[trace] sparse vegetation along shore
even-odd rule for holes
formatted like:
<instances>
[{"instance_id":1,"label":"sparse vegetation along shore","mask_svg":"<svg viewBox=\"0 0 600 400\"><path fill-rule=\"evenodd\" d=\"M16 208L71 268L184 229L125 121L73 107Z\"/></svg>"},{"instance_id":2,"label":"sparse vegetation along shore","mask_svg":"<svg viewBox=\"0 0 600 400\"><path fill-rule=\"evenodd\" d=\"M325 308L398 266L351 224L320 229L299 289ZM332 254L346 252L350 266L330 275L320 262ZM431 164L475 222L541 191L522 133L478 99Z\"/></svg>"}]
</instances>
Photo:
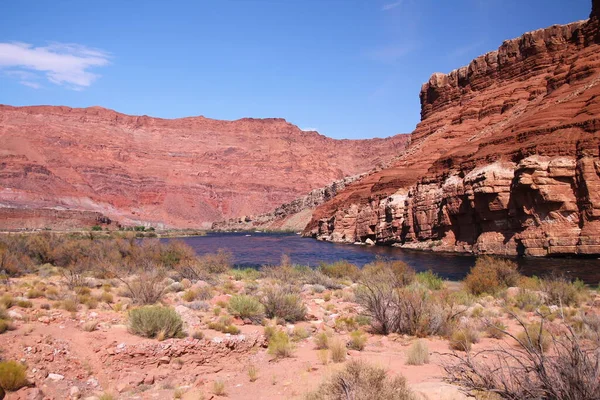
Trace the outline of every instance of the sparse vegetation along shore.
<instances>
[{"instance_id":1,"label":"sparse vegetation along shore","mask_svg":"<svg viewBox=\"0 0 600 400\"><path fill-rule=\"evenodd\" d=\"M223 251L199 255L180 241L161 242L155 239L106 238L58 235L46 231L38 235L0 235L0 335L10 335L11 340L26 340L29 330L43 332L47 325L75 326L82 335L111 335L114 326L125 325L130 333L119 332L148 342L147 347L164 340L170 347L191 340L198 346L216 346L225 338L261 337L253 351L233 355L246 383L276 387L282 384L271 365L281 363L293 369L288 360L303 359L308 371L345 364L337 377L351 380L351 390L362 393L380 390L391 398L411 398L410 385L397 375L397 369L443 368L448 380L473 393L493 392L503 398L522 394L521 370L508 361L502 365L501 375L508 386L494 376L482 355L487 353L546 373L528 373L531 392L563 399L566 392L597 393L597 382L584 377L597 373L600 338L600 297L594 289L561 276L523 277L511 260L481 257L463 283L446 282L431 272L417 273L403 262L378 260L361 269L346 262L323 264L316 269L294 265L285 256L279 265L261 269L233 270L231 255ZM34 386L46 380L37 372L49 366L18 347L3 348L3 362L25 360ZM387 372L366 361L396 346L400 364ZM3 364L0 379L9 391L22 384L20 364ZM334 377L322 385L320 394L308 398L336 398L339 388ZM184 352L167 363L176 370L198 356ZM226 386L230 396L238 389L225 376L215 373L211 379ZM119 378L97 391L116 391ZM266 352L270 363L264 364L252 354ZM148 390L158 390L158 386L148 377ZM179 380L172 390L181 392L184 382ZM177 373L164 375L177 381ZM403 342L402 337L422 339Z\"/></svg>"}]
</instances>

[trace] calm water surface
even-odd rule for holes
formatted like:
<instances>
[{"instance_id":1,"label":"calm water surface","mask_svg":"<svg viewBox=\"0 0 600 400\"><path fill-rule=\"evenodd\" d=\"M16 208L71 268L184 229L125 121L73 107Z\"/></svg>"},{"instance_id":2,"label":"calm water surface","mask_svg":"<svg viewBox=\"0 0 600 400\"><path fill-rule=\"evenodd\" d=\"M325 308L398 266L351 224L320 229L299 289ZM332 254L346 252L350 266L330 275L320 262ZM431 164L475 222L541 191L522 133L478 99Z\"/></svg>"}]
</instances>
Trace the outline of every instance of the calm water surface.
<instances>
[{"instance_id":1,"label":"calm water surface","mask_svg":"<svg viewBox=\"0 0 600 400\"><path fill-rule=\"evenodd\" d=\"M475 258L471 256L422 252L383 246L360 246L330 243L302 237L295 234L280 234L252 233L250 237L242 233L210 233L206 236L181 238L199 254L211 253L223 248L233 254L236 267L252 267L278 264L284 254L288 255L295 264L318 266L322 261L327 263L343 260L362 266L380 257L393 260L402 260L418 271L432 270L446 279L456 280L463 279L475 262ZM595 285L600 282L600 260L596 259L562 258L546 259L521 258L517 260L522 273L529 275L543 275L550 272L558 272L582 279L587 283Z\"/></svg>"}]
</instances>

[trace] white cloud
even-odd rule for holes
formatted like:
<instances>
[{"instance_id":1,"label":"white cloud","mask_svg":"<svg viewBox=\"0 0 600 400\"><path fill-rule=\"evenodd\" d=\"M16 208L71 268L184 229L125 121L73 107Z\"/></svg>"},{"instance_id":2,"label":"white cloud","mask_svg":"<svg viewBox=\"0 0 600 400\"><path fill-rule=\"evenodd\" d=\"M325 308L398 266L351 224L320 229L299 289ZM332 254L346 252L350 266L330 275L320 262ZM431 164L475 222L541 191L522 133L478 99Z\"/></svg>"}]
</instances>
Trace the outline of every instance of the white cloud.
<instances>
[{"instance_id":1,"label":"white cloud","mask_svg":"<svg viewBox=\"0 0 600 400\"><path fill-rule=\"evenodd\" d=\"M10 43L0 43L0 69L4 69L4 74L16 78L24 85L37 88L42 86L35 81L44 77L53 84L64 85L74 90L80 90L91 85L100 75L90 72L89 69L108 65L110 56L107 52L75 44L52 43L44 47L35 47L29 44L16 42Z\"/></svg>"},{"instance_id":2,"label":"white cloud","mask_svg":"<svg viewBox=\"0 0 600 400\"><path fill-rule=\"evenodd\" d=\"M393 9L402 5L403 1L404 0L400 0L392 3L388 3L383 5L382 7L382 11L387 11Z\"/></svg>"}]
</instances>

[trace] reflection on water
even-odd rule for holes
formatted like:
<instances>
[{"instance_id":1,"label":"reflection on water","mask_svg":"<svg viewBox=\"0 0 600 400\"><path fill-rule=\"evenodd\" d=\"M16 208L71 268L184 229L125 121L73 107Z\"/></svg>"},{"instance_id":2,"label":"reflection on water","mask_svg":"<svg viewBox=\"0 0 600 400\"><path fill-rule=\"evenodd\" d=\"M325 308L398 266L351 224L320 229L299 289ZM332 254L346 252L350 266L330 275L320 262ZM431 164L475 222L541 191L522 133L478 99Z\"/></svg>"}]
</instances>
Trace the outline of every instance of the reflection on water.
<instances>
[{"instance_id":1,"label":"reflection on water","mask_svg":"<svg viewBox=\"0 0 600 400\"><path fill-rule=\"evenodd\" d=\"M215 252L219 249L225 249L231 252L234 256L236 266L247 266L276 265L281 259L282 255L287 254L295 264L317 266L321 262L334 262L340 260L346 260L360 266L364 265L380 257L387 259L402 260L418 271L431 270L447 279L456 280L463 278L476 261L472 256L413 251L384 246L359 246L329 243L300 237L294 234L278 234L252 233L250 237L240 233L211 233L206 236L185 238L181 239L201 254ZM582 279L587 283L597 285L600 281L600 260L594 259L561 258L557 259L528 259L517 259L522 273L529 275L543 275L550 272L562 273Z\"/></svg>"}]
</instances>

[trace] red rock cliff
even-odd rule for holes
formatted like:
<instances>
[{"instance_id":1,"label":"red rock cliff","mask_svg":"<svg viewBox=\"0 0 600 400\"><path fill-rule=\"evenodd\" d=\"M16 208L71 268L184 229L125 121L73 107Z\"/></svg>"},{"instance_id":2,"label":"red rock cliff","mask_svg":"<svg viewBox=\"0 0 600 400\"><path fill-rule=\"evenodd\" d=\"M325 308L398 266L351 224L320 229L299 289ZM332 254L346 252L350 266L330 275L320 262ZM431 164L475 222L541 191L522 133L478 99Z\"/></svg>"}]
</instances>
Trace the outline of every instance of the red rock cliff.
<instances>
[{"instance_id":1,"label":"red rock cliff","mask_svg":"<svg viewBox=\"0 0 600 400\"><path fill-rule=\"evenodd\" d=\"M67 215L81 215L82 223L94 222L98 214L126 224L147 224L170 227L210 227L210 223L226 218L263 213L337 179L367 171L377 164L387 161L404 149L408 136L400 135L386 139L360 140L334 140L313 132L305 132L281 119L243 119L235 121L221 121L198 117L168 120L143 116L129 116L98 107L75 109L64 107L20 107L0 106L0 229L14 229L18 227L63 227L65 218L58 218L63 209Z\"/></svg>"},{"instance_id":2,"label":"red rock cliff","mask_svg":"<svg viewBox=\"0 0 600 400\"><path fill-rule=\"evenodd\" d=\"M421 90L422 120L411 136L411 144L392 166L362 179L316 210L305 233L321 239L342 242L375 242L413 248L481 253L541 255L556 254L600 254L600 167L599 152L600 122L600 4L594 0L592 14L589 20L527 33L516 39L505 41L498 50L477 58L467 66L446 74L434 74Z\"/></svg>"}]
</instances>

